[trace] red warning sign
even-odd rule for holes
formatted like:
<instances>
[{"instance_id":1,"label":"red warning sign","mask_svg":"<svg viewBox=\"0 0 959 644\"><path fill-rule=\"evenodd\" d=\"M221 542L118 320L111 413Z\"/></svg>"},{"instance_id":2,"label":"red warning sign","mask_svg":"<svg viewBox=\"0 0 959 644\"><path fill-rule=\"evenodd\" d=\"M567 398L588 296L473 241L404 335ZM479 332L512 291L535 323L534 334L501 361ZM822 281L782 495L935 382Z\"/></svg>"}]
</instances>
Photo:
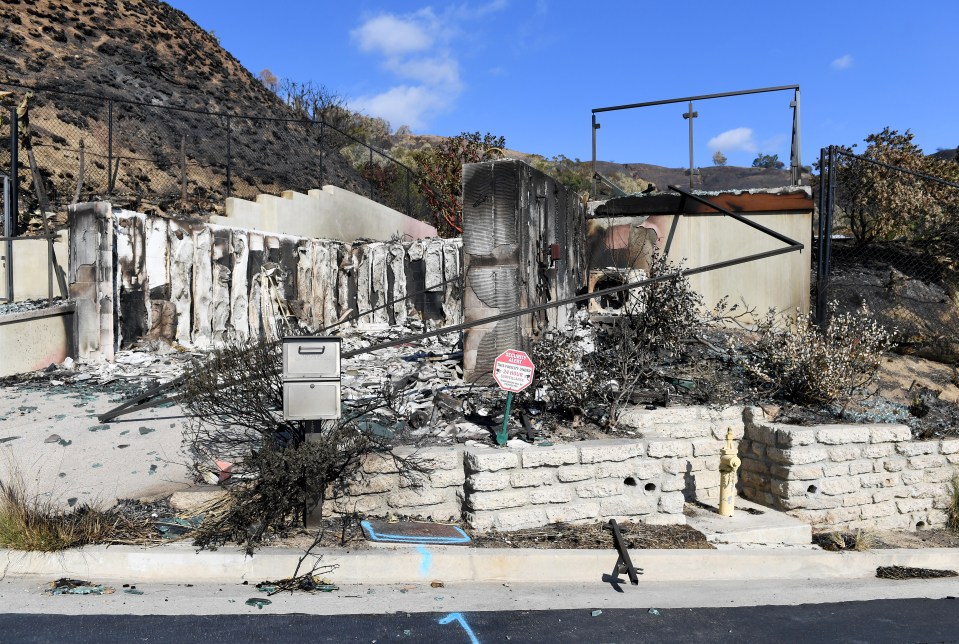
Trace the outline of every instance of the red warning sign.
<instances>
[{"instance_id":1,"label":"red warning sign","mask_svg":"<svg viewBox=\"0 0 959 644\"><path fill-rule=\"evenodd\" d=\"M501 389L510 392L519 392L528 387L532 382L535 368L533 362L525 352L517 350L507 350L495 359L493 369L493 375L494 379Z\"/></svg>"}]
</instances>

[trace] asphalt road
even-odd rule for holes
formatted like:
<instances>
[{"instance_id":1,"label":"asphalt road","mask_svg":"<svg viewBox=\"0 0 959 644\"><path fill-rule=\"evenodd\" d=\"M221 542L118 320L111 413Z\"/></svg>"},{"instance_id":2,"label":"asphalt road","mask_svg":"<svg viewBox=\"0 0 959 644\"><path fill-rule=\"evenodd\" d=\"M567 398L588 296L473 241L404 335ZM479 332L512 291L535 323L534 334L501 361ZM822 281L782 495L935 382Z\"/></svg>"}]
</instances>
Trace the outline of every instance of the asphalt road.
<instances>
[{"instance_id":1,"label":"asphalt road","mask_svg":"<svg viewBox=\"0 0 959 644\"><path fill-rule=\"evenodd\" d=\"M589 609L539 611L505 611L325 616L253 614L243 615L181 616L0 614L0 639L4 642L60 642L106 644L116 642L230 642L440 642L475 644L482 642L822 642L959 642L959 600L951 598L887 600L784 606L662 609L656 614L647 609L609 609L594 617Z\"/></svg>"}]
</instances>

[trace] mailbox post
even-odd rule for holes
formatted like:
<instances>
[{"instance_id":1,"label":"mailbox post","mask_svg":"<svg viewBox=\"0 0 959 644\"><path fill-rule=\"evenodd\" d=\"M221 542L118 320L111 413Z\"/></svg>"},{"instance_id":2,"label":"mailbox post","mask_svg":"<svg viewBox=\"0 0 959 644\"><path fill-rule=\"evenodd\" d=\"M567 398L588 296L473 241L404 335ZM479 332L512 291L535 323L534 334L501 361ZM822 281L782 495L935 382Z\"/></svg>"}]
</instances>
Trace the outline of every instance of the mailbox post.
<instances>
[{"instance_id":1,"label":"mailbox post","mask_svg":"<svg viewBox=\"0 0 959 644\"><path fill-rule=\"evenodd\" d=\"M340 360L341 339L337 337L296 336L283 338L282 352L283 406L283 420L295 420L314 421L336 419L341 417L341 383Z\"/></svg>"}]
</instances>

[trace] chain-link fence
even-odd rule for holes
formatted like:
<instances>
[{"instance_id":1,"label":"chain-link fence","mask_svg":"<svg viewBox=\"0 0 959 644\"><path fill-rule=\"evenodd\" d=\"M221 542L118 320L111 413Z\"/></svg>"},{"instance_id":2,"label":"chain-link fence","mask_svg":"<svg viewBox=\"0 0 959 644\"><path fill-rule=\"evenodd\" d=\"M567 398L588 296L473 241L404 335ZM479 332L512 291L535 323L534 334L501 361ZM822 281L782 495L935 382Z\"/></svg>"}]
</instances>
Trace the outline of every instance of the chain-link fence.
<instances>
[{"instance_id":1,"label":"chain-link fence","mask_svg":"<svg viewBox=\"0 0 959 644\"><path fill-rule=\"evenodd\" d=\"M865 306L892 331L901 347L915 349L916 353L949 360L959 358L959 231L959 183L850 153L846 149L828 148L821 153L817 224L813 307L817 320L824 325L832 310L857 310Z\"/></svg>"},{"instance_id":2,"label":"chain-link fence","mask_svg":"<svg viewBox=\"0 0 959 644\"><path fill-rule=\"evenodd\" d=\"M220 113L0 83L0 90L12 90L17 102L30 90L28 136L20 131L18 150L21 199L19 213L36 210L44 199L53 210L78 201L108 199L121 205L146 203L188 214L218 211L227 197L253 199L260 193L278 195L287 190L305 192L330 184L356 192L422 221L434 224L434 218L417 186L417 172L352 135L320 121ZM10 127L11 107L6 107L1 132L0 170L11 168ZM42 180L39 185L32 179L33 168Z\"/></svg>"}]
</instances>

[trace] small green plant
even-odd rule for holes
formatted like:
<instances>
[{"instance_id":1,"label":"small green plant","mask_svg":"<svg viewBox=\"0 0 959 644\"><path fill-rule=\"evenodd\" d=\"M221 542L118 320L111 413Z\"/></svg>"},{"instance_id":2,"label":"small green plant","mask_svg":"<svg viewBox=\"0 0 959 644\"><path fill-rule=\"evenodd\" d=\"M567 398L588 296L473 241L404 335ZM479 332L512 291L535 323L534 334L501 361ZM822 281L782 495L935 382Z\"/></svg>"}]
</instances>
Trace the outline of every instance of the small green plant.
<instances>
[{"instance_id":1,"label":"small green plant","mask_svg":"<svg viewBox=\"0 0 959 644\"><path fill-rule=\"evenodd\" d=\"M52 501L38 496L30 498L19 472L14 472L9 482L0 482L0 546L17 550L50 552L104 541L111 533L112 525L106 515L88 506L82 506L68 512L62 510Z\"/></svg>"},{"instance_id":2,"label":"small green plant","mask_svg":"<svg viewBox=\"0 0 959 644\"><path fill-rule=\"evenodd\" d=\"M868 310L864 308L857 314L851 313L835 314L836 304L831 303L828 327L823 331L815 324L810 315L799 314L796 318L783 320L771 312L758 324L758 339L740 364L752 381L770 393L800 405L840 405L843 410L852 399L868 396L875 382L883 354L892 347L891 335L872 318Z\"/></svg>"},{"instance_id":3,"label":"small green plant","mask_svg":"<svg viewBox=\"0 0 959 644\"><path fill-rule=\"evenodd\" d=\"M858 529L853 536L853 544L852 548L854 551L861 552L869 551L875 548L879 543L878 535L868 530Z\"/></svg>"},{"instance_id":4,"label":"small green plant","mask_svg":"<svg viewBox=\"0 0 959 644\"><path fill-rule=\"evenodd\" d=\"M951 494L947 511L947 526L950 530L959 534L959 471L955 472L951 482Z\"/></svg>"}]
</instances>

